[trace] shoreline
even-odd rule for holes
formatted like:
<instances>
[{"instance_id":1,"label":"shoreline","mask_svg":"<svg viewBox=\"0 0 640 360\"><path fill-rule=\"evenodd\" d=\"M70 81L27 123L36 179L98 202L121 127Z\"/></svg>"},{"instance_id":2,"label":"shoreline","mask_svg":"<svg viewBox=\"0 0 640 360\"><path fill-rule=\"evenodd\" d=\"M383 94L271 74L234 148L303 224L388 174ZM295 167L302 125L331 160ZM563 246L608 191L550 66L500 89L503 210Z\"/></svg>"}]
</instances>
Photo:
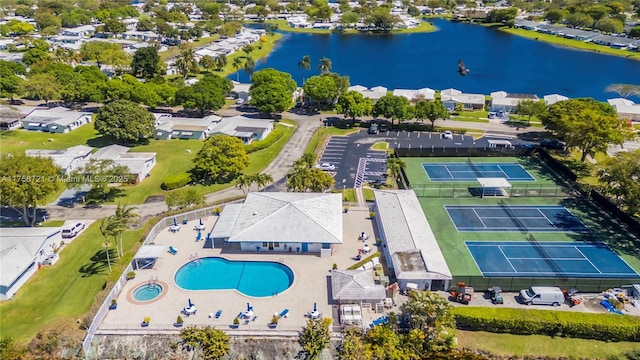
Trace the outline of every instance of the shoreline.
<instances>
[{"instance_id":1,"label":"shoreline","mask_svg":"<svg viewBox=\"0 0 640 360\"><path fill-rule=\"evenodd\" d=\"M606 46L570 39L562 38L555 35L541 33L529 30L510 28L505 26L497 27L487 24L486 26L495 28L496 30L537 41L560 46L577 50L585 51L607 55L622 57L633 60L640 61L640 52L635 52L627 50L615 49Z\"/></svg>"},{"instance_id":2,"label":"shoreline","mask_svg":"<svg viewBox=\"0 0 640 360\"><path fill-rule=\"evenodd\" d=\"M288 25L287 20L265 20L263 24L275 24L278 26L278 30L284 32L318 34L350 34L367 35L392 34L428 33L437 31L437 28L430 22L423 20L418 27L410 29L399 29L386 32L380 32L360 31L352 29L342 31L336 30L317 29L309 28L294 28ZM257 24L260 22L250 22L253 24Z\"/></svg>"}]
</instances>

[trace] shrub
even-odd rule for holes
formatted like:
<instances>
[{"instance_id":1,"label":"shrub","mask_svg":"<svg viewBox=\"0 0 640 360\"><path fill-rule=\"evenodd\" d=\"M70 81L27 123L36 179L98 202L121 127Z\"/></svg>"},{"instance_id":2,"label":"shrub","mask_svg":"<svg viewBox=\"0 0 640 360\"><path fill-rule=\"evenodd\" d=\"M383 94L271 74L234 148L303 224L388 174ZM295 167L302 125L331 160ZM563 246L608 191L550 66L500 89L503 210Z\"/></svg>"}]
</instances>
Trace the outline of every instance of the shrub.
<instances>
[{"instance_id":1,"label":"shrub","mask_svg":"<svg viewBox=\"0 0 640 360\"><path fill-rule=\"evenodd\" d=\"M182 324L183 322L183 318L179 315L177 318L177 319L176 323L178 324Z\"/></svg>"},{"instance_id":2,"label":"shrub","mask_svg":"<svg viewBox=\"0 0 640 360\"><path fill-rule=\"evenodd\" d=\"M185 186L191 182L191 178L190 174L186 173L182 173L174 175L168 176L163 180L162 187L165 190L171 190L179 188Z\"/></svg>"},{"instance_id":3,"label":"shrub","mask_svg":"<svg viewBox=\"0 0 640 360\"><path fill-rule=\"evenodd\" d=\"M144 317L143 323L148 324L150 323L151 318L147 316L148 317Z\"/></svg>"},{"instance_id":4,"label":"shrub","mask_svg":"<svg viewBox=\"0 0 640 360\"><path fill-rule=\"evenodd\" d=\"M267 137L266 139L257 141L253 141L250 145L245 145L245 152L248 154L264 149L268 148L284 136L284 131L279 127L275 127Z\"/></svg>"},{"instance_id":5,"label":"shrub","mask_svg":"<svg viewBox=\"0 0 640 360\"><path fill-rule=\"evenodd\" d=\"M552 336L561 336L608 341L640 341L640 319L630 316L614 316L610 314L579 313L556 311L511 309L469 308L455 307L454 312L457 328L468 330L525 335L538 334Z\"/></svg>"},{"instance_id":6,"label":"shrub","mask_svg":"<svg viewBox=\"0 0 640 360\"><path fill-rule=\"evenodd\" d=\"M233 323L235 325L239 325L240 322L238 318L236 318L238 317L234 318Z\"/></svg>"},{"instance_id":7,"label":"shrub","mask_svg":"<svg viewBox=\"0 0 640 360\"><path fill-rule=\"evenodd\" d=\"M115 298L111 300L111 306L113 306L117 305L117 301Z\"/></svg>"},{"instance_id":8,"label":"shrub","mask_svg":"<svg viewBox=\"0 0 640 360\"><path fill-rule=\"evenodd\" d=\"M136 277L136 273L133 271L131 271L127 273L126 278L127 280L131 280L135 278Z\"/></svg>"}]
</instances>

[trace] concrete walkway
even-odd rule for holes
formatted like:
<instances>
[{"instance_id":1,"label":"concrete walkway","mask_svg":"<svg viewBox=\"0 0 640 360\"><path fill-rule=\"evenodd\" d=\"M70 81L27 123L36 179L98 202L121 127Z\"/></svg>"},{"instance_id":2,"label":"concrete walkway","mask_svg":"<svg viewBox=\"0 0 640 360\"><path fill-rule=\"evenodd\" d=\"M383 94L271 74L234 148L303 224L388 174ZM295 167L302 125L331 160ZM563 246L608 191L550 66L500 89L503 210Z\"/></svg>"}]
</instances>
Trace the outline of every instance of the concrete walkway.
<instances>
[{"instance_id":1,"label":"concrete walkway","mask_svg":"<svg viewBox=\"0 0 640 360\"><path fill-rule=\"evenodd\" d=\"M271 186L271 190L286 191L286 176L295 161L300 158L315 132L322 124L323 119L335 117L342 118L342 115L331 115L324 114L302 115L291 113L283 113L283 117L299 123L289 141L275 159L263 172L271 175L275 183ZM90 208L78 207L70 208L54 205L44 206L48 219L94 220L113 215L116 209L116 205L105 205L99 208ZM486 135L491 134L509 136L514 136L531 131L524 128L518 128L499 123L481 123L452 120L437 120L436 125L441 127L462 128L484 131ZM232 199L236 199L244 196L242 190L232 187L206 195L205 200L207 204L213 204ZM137 213L144 219L169 211L164 202L149 203L134 205L137 209ZM221 116L230 116L240 115L244 114L233 107L216 112ZM370 120L373 118L369 117L362 120Z\"/></svg>"}]
</instances>

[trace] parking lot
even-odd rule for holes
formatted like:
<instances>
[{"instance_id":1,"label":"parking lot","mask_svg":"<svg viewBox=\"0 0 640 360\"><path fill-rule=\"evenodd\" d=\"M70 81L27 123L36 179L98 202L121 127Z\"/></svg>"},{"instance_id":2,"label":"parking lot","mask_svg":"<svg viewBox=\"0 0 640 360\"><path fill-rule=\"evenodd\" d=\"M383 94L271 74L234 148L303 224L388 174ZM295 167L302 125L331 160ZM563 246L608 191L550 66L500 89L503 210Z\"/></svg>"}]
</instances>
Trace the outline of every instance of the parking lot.
<instances>
[{"instance_id":1,"label":"parking lot","mask_svg":"<svg viewBox=\"0 0 640 360\"><path fill-rule=\"evenodd\" d=\"M452 139L445 139L441 133L413 131L387 131L376 134L370 134L363 128L357 133L346 136L334 136L328 139L317 163L331 163L335 168L330 173L335 177L335 189L361 187L366 183L373 183L384 182L386 171L386 151L371 150L372 145L379 142L387 142L390 148L457 147L465 148L476 147L487 147L490 140L497 140L501 139L508 140L515 146L524 142L513 138L492 136L482 137L476 140L470 135L454 134Z\"/></svg>"}]
</instances>

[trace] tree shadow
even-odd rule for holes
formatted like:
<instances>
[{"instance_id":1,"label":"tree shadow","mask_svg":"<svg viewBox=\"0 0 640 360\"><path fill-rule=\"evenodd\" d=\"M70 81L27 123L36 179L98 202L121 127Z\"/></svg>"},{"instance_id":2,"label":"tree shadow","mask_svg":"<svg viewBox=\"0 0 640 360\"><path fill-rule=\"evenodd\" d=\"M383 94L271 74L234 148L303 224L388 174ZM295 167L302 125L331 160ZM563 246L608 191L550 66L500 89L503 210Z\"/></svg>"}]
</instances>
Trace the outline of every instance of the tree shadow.
<instances>
[{"instance_id":1,"label":"tree shadow","mask_svg":"<svg viewBox=\"0 0 640 360\"><path fill-rule=\"evenodd\" d=\"M87 146L88 146L96 148L101 148L106 146L111 145L117 142L115 138L113 136L107 135L101 135L87 140Z\"/></svg>"},{"instance_id":2,"label":"tree shadow","mask_svg":"<svg viewBox=\"0 0 640 360\"><path fill-rule=\"evenodd\" d=\"M95 275L99 275L104 273L105 269L108 269L107 253L104 249L96 252L90 259L91 262L80 267L79 271L82 275L83 278L90 277ZM115 249L108 249L109 255L112 265L115 264Z\"/></svg>"}]
</instances>

